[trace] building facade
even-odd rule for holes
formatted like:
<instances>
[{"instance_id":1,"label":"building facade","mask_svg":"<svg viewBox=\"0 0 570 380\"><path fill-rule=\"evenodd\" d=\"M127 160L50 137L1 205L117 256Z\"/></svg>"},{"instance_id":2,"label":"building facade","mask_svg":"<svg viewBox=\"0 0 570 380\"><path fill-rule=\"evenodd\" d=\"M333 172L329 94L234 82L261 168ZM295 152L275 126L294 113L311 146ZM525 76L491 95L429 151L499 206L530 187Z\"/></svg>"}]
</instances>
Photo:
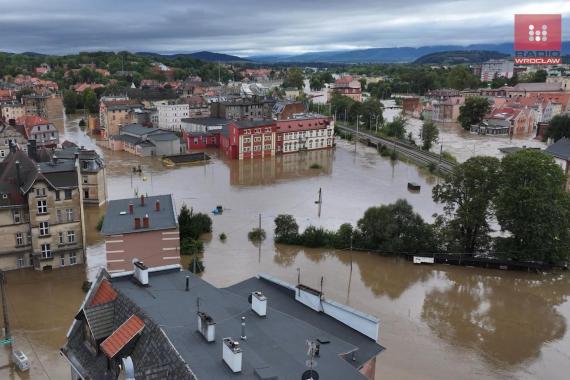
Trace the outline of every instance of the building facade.
<instances>
[{"instance_id":1,"label":"building facade","mask_svg":"<svg viewBox=\"0 0 570 380\"><path fill-rule=\"evenodd\" d=\"M360 102L362 101L362 93L361 84L358 80L354 80L351 76L345 76L336 80L330 87L332 93L334 93L352 98L354 100Z\"/></svg>"},{"instance_id":2,"label":"building facade","mask_svg":"<svg viewBox=\"0 0 570 380\"><path fill-rule=\"evenodd\" d=\"M45 119L37 116L24 116L16 120L16 124L22 127L27 140L35 140L37 147L55 148L59 143L59 132L56 127Z\"/></svg>"},{"instance_id":3,"label":"building facade","mask_svg":"<svg viewBox=\"0 0 570 380\"><path fill-rule=\"evenodd\" d=\"M120 126L130 124L136 122L137 120L136 110L144 108L142 103L135 100L131 100L123 98L109 98L107 99L102 99L100 103L99 116L99 123L100 133L103 138L108 138L110 136L119 134L119 130Z\"/></svg>"},{"instance_id":4,"label":"building facade","mask_svg":"<svg viewBox=\"0 0 570 380\"><path fill-rule=\"evenodd\" d=\"M158 113L158 127L169 130L174 130L178 131L182 129L182 119L189 117L190 108L190 104L162 104L156 106Z\"/></svg>"},{"instance_id":5,"label":"building facade","mask_svg":"<svg viewBox=\"0 0 570 380\"><path fill-rule=\"evenodd\" d=\"M242 120L231 122L223 131L220 142L225 154L232 159L244 159L269 157L275 155L277 146L276 132L277 126L273 120Z\"/></svg>"},{"instance_id":6,"label":"building facade","mask_svg":"<svg viewBox=\"0 0 570 380\"><path fill-rule=\"evenodd\" d=\"M17 119L22 117L26 114L24 105L18 102L14 101L0 103L0 116L1 120L7 123L14 123Z\"/></svg>"},{"instance_id":7,"label":"building facade","mask_svg":"<svg viewBox=\"0 0 570 380\"><path fill-rule=\"evenodd\" d=\"M494 79L500 77L508 78L512 78L514 71L514 63L512 60L502 59L493 59L486 62L482 63L481 68L481 81L486 82L492 81Z\"/></svg>"},{"instance_id":8,"label":"building facade","mask_svg":"<svg viewBox=\"0 0 570 380\"><path fill-rule=\"evenodd\" d=\"M19 147L24 151L27 152L27 140L24 133L23 128L18 128L18 127L0 122L0 163L9 155L12 145L15 145Z\"/></svg>"},{"instance_id":9,"label":"building facade","mask_svg":"<svg viewBox=\"0 0 570 380\"><path fill-rule=\"evenodd\" d=\"M181 147L180 138L173 132L157 128L145 127L139 124L131 124L119 127L119 134L111 136L108 141L108 147L112 150L123 150L132 154L145 157L152 156L172 155L181 153Z\"/></svg>"},{"instance_id":10,"label":"building facade","mask_svg":"<svg viewBox=\"0 0 570 380\"><path fill-rule=\"evenodd\" d=\"M334 142L334 123L327 117L321 115L307 114L299 114L288 120L276 120L277 144L277 153L289 153L302 151L333 148Z\"/></svg>"}]
</instances>

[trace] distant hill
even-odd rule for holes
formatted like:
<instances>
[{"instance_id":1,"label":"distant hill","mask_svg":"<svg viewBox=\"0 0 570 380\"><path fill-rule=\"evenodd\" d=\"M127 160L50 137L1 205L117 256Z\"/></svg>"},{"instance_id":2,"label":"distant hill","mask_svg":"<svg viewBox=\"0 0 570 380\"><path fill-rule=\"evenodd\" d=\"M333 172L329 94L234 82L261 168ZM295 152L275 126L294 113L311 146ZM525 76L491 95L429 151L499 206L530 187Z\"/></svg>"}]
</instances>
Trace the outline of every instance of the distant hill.
<instances>
[{"instance_id":1,"label":"distant hill","mask_svg":"<svg viewBox=\"0 0 570 380\"><path fill-rule=\"evenodd\" d=\"M478 51L480 50L466 51L451 51L432 53L423 56L415 60L413 63L418 64L469 64L486 62L491 59L499 59L511 56L511 55L494 51Z\"/></svg>"},{"instance_id":2,"label":"distant hill","mask_svg":"<svg viewBox=\"0 0 570 380\"><path fill-rule=\"evenodd\" d=\"M424 46L415 48L411 47L377 48L343 51L332 51L308 53L299 55L285 56L253 56L247 58L253 61L271 63L282 62L286 63L290 62L305 63L319 62L338 63L404 63L413 62L419 58L429 54L435 53L455 51L491 51L511 55L513 54L513 42L508 43L490 44L477 44L465 46L449 45ZM567 41L562 43L562 51L564 55L570 53L570 42Z\"/></svg>"},{"instance_id":3,"label":"distant hill","mask_svg":"<svg viewBox=\"0 0 570 380\"><path fill-rule=\"evenodd\" d=\"M205 61L216 62L248 62L248 60L240 57L231 55L206 51L199 51L201 52L189 53L184 53L168 55L149 52L140 52L136 53L137 55L149 57L175 58L180 57L189 57Z\"/></svg>"}]
</instances>

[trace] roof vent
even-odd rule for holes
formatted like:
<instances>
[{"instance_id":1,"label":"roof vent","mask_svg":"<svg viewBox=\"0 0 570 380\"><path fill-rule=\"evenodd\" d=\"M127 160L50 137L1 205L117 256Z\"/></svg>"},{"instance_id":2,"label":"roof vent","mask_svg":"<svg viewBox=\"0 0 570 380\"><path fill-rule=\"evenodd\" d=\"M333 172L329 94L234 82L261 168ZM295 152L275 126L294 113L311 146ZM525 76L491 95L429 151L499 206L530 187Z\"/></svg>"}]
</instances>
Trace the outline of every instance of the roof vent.
<instances>
[{"instance_id":1,"label":"roof vent","mask_svg":"<svg viewBox=\"0 0 570 380\"><path fill-rule=\"evenodd\" d=\"M198 331L203 335L207 342L215 342L215 323L212 317L207 314L203 312L197 312Z\"/></svg>"},{"instance_id":2,"label":"roof vent","mask_svg":"<svg viewBox=\"0 0 570 380\"><path fill-rule=\"evenodd\" d=\"M148 267L144 265L144 263L140 261L136 261L133 263L134 267L134 276L142 286L149 286L148 271Z\"/></svg>"},{"instance_id":3,"label":"roof vent","mask_svg":"<svg viewBox=\"0 0 570 380\"><path fill-rule=\"evenodd\" d=\"M265 297L261 291L256 291L252 293L251 298L251 308L257 315L261 317L265 317L267 313L267 297Z\"/></svg>"},{"instance_id":4,"label":"roof vent","mask_svg":"<svg viewBox=\"0 0 570 380\"><path fill-rule=\"evenodd\" d=\"M241 372L242 368L242 351L239 342L230 337L223 339L223 360L234 373Z\"/></svg>"}]
</instances>

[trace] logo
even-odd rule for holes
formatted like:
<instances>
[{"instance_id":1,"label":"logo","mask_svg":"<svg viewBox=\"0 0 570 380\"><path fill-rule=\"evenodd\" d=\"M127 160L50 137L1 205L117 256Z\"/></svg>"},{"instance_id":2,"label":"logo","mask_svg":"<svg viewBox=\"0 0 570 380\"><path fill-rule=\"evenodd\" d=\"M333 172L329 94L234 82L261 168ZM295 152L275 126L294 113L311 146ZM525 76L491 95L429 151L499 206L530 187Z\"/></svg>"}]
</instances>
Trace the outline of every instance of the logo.
<instances>
[{"instance_id":1,"label":"logo","mask_svg":"<svg viewBox=\"0 0 570 380\"><path fill-rule=\"evenodd\" d=\"M560 55L562 35L562 20L560 14L519 14L515 16L515 64L560 64L561 60Z\"/></svg>"}]
</instances>

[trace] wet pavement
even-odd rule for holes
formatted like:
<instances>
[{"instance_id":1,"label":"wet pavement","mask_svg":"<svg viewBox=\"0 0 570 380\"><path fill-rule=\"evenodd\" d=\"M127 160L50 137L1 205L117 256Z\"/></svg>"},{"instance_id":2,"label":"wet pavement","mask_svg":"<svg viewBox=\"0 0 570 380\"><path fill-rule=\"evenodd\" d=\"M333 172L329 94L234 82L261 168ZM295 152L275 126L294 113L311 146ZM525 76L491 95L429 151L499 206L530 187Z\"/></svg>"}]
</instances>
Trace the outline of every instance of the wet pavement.
<instances>
[{"instance_id":1,"label":"wet pavement","mask_svg":"<svg viewBox=\"0 0 570 380\"><path fill-rule=\"evenodd\" d=\"M158 160L135 157L125 153L102 150L107 164L109 199L134 196L135 192L153 194L173 193L177 209L184 203L198 211L208 213L219 203L227 210L221 215L213 217L213 233L204 237L205 245L203 278L218 286L227 286L264 271L294 284L300 267L302 283L316 287L323 275L326 296L377 316L381 319L380 343L388 349L377 360L377 379L394 379L564 379L570 371L570 335L567 327L570 316L570 278L567 273L542 275L446 266L415 266L401 259L362 253L275 245L272 240L273 220L279 213L291 213L302 227L312 224L336 229L343 222L355 223L368 207L406 198L427 221L442 208L431 200L431 189L438 180L413 165L380 157L373 149L358 145L355 153L353 144L339 140L336 150L284 156L264 161L228 161L211 150L212 161L204 165L164 168ZM15 346L30 356L32 363L31 378L68 378L69 368L57 351L64 341L66 332L83 298L81 285L85 277L93 278L104 261L102 240L93 227L104 210L88 208L86 212L90 229L88 233L88 265L43 273L28 270L8 273L8 295ZM94 143L77 128L77 120L66 122L65 138L89 147ZM268 238L258 247L247 240L247 232L258 224L259 213ZM28 378L1 366L8 358L0 354L0 378ZM420 193L409 193L406 188L408 180L423 185ZM320 218L315 202L320 187L324 196ZM143 175L132 175L132 167L141 164ZM222 231L228 236L224 243L218 238ZM315 163L320 164L319 170L308 168Z\"/></svg>"}]
</instances>

